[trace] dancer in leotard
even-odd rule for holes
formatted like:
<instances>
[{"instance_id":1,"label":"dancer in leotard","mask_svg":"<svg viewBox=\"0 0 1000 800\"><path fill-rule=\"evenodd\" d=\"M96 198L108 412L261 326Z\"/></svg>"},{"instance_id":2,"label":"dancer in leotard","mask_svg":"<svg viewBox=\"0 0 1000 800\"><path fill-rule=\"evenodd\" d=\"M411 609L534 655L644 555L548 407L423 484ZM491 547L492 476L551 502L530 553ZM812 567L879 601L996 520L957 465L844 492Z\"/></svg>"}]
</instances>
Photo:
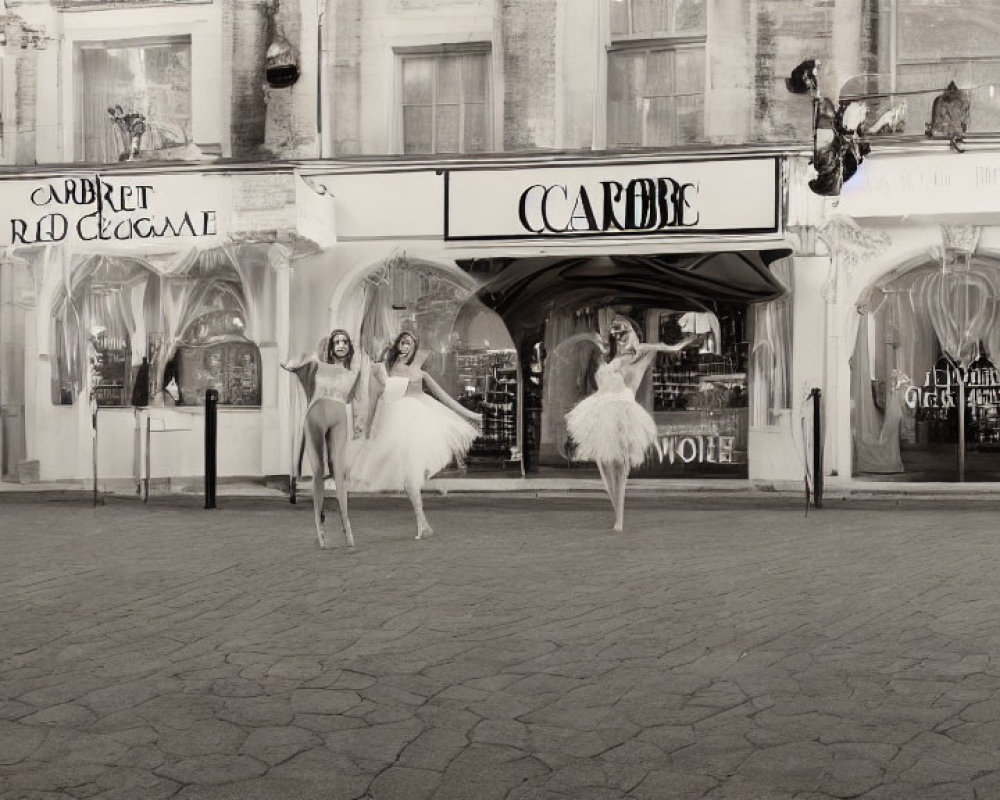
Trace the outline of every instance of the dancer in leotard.
<instances>
[{"instance_id":1,"label":"dancer in leotard","mask_svg":"<svg viewBox=\"0 0 1000 800\"><path fill-rule=\"evenodd\" d=\"M325 353L304 359L297 363L283 362L281 366L297 375L305 390L309 401L304 419L304 436L312 471L314 518L318 541L321 548L329 546L323 531L325 515L323 508L326 467L329 465L335 481L341 519L347 544L353 548L354 543L348 512L347 470L348 464L347 449L353 426L350 404L360 373L354 362L354 348L349 334L342 329L331 331Z\"/></svg>"},{"instance_id":2,"label":"dancer in leotard","mask_svg":"<svg viewBox=\"0 0 1000 800\"><path fill-rule=\"evenodd\" d=\"M608 360L601 364L596 373L597 390L579 402L566 416L568 432L576 444L575 458L595 461L615 512L614 532L622 532L626 483L631 467L643 463L650 449L658 453L656 424L652 417L635 399L636 391L657 353L681 351L697 337L690 337L675 345L645 344L641 342L634 323L626 317L616 315L611 324L607 349L598 336L597 341Z\"/></svg>"},{"instance_id":3,"label":"dancer in leotard","mask_svg":"<svg viewBox=\"0 0 1000 800\"><path fill-rule=\"evenodd\" d=\"M452 398L414 361L418 347L417 337L404 330L387 350L385 359L373 369L372 403L377 405L371 427L371 438L351 469L352 481L376 491L401 490L406 492L415 513L417 525L416 539L426 539L434 533L423 511L421 492L425 480L443 469L454 459L464 457L479 431L470 422L481 423L481 415L468 410Z\"/></svg>"}]
</instances>

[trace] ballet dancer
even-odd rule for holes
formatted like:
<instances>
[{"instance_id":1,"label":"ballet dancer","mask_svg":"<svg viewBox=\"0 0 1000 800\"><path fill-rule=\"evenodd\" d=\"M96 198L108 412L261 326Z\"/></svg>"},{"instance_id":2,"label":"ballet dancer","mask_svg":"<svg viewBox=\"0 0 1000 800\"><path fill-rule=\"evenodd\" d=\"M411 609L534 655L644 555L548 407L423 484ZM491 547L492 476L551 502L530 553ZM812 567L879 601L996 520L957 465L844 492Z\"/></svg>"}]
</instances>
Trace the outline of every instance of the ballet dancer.
<instances>
[{"instance_id":1,"label":"ballet dancer","mask_svg":"<svg viewBox=\"0 0 1000 800\"><path fill-rule=\"evenodd\" d=\"M659 453L656 424L651 415L635 400L635 393L658 352L680 352L698 337L691 336L674 345L641 343L634 322L619 314L611 322L607 347L596 333L595 339L606 359L596 371L597 390L576 404L566 415L567 429L576 445L575 458L595 461L615 512L614 532L623 532L624 503L627 479L632 467L643 462L651 449Z\"/></svg>"},{"instance_id":2,"label":"ballet dancer","mask_svg":"<svg viewBox=\"0 0 1000 800\"><path fill-rule=\"evenodd\" d=\"M352 466L352 480L374 491L405 491L413 507L417 524L416 540L426 539L434 534L423 510L421 490L425 480L443 469L454 459L463 459L479 430L469 422L481 423L481 415L470 411L453 399L415 361L419 340L412 334L403 330L386 351L383 361L374 366L370 401L375 412L367 417L370 421L370 439Z\"/></svg>"},{"instance_id":3,"label":"ballet dancer","mask_svg":"<svg viewBox=\"0 0 1000 800\"><path fill-rule=\"evenodd\" d=\"M303 428L304 442L308 451L312 472L314 519L319 546L324 549L330 546L324 535L323 525L325 521L324 502L326 469L328 465L335 481L342 526L347 545L353 548L354 542L348 512L347 470L348 466L348 446L353 424L350 405L360 372L354 361L355 352L350 336L346 331L338 329L331 332L325 350L321 347L319 355L306 358L296 363L282 362L281 367L296 374L305 389L308 401ZM301 454L298 471L301 472Z\"/></svg>"}]
</instances>

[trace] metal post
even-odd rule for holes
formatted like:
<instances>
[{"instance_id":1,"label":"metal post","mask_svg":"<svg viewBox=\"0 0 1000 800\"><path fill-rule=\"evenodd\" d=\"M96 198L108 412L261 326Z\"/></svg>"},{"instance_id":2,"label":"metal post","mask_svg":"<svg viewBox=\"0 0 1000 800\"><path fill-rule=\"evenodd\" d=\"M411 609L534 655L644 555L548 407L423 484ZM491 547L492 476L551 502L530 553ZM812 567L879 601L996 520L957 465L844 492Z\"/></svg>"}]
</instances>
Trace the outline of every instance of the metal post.
<instances>
[{"instance_id":1,"label":"metal post","mask_svg":"<svg viewBox=\"0 0 1000 800\"><path fill-rule=\"evenodd\" d=\"M92 391L90 397L90 408L92 420L92 461L93 483L93 506L96 507L98 503L98 429L97 425L98 417L98 406L96 397L96 393Z\"/></svg>"},{"instance_id":2,"label":"metal post","mask_svg":"<svg viewBox=\"0 0 1000 800\"><path fill-rule=\"evenodd\" d=\"M147 414L146 421L145 444L145 457L144 498L143 502L147 504L149 495L149 487L151 476L151 419Z\"/></svg>"},{"instance_id":3,"label":"metal post","mask_svg":"<svg viewBox=\"0 0 1000 800\"><path fill-rule=\"evenodd\" d=\"M813 403L813 499L815 508L822 508L823 482L823 450L821 404L821 389L815 386L810 393Z\"/></svg>"},{"instance_id":4,"label":"metal post","mask_svg":"<svg viewBox=\"0 0 1000 800\"><path fill-rule=\"evenodd\" d=\"M214 389L207 389L205 399L205 509L216 509L217 457L217 415L218 391Z\"/></svg>"},{"instance_id":5,"label":"metal post","mask_svg":"<svg viewBox=\"0 0 1000 800\"><path fill-rule=\"evenodd\" d=\"M965 424L966 404L966 394L965 377L960 368L956 368L956 372L958 380L958 392L959 396L958 409L958 482L965 482L965 448L966 428Z\"/></svg>"}]
</instances>

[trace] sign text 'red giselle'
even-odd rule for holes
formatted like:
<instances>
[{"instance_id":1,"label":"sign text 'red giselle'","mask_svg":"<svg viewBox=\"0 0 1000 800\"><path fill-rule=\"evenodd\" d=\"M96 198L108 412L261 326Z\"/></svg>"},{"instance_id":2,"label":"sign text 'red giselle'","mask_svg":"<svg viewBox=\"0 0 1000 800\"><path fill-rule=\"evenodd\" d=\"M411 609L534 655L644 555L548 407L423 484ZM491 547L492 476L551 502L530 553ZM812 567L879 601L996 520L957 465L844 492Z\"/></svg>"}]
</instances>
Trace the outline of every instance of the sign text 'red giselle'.
<instances>
[{"instance_id":1,"label":"sign text 'red giselle'","mask_svg":"<svg viewBox=\"0 0 1000 800\"><path fill-rule=\"evenodd\" d=\"M71 238L86 242L144 240L189 237L207 237L217 235L216 210L173 210L157 213L157 184L105 179L95 175L69 177L40 184L31 189L28 199L32 210L37 210L37 214L10 218L9 236L11 245L24 245L61 242Z\"/></svg>"},{"instance_id":2,"label":"sign text 'red giselle'","mask_svg":"<svg viewBox=\"0 0 1000 800\"><path fill-rule=\"evenodd\" d=\"M779 159L773 158L735 158L714 160L586 165L453 169L445 172L445 239L456 240L525 239L637 235L658 237L710 233L754 235L780 233Z\"/></svg>"}]
</instances>

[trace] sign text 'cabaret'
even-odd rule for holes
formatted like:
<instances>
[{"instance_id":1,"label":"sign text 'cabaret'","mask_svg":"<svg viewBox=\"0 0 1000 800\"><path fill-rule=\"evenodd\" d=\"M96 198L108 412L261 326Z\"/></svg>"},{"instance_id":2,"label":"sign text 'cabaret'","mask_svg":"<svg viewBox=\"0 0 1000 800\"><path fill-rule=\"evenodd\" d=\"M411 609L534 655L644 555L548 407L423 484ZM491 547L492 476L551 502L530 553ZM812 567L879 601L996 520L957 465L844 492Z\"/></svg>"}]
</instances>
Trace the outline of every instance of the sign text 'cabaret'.
<instances>
[{"instance_id":1,"label":"sign text 'cabaret'","mask_svg":"<svg viewBox=\"0 0 1000 800\"><path fill-rule=\"evenodd\" d=\"M154 185L112 182L95 175L91 177L72 177L38 186L30 193L30 202L34 207L46 210L33 218L14 218L10 219L12 244L60 243L73 233L82 241L148 239L213 236L217 233L216 210L185 211L173 214L157 214L153 209L155 190Z\"/></svg>"},{"instance_id":2,"label":"sign text 'cabaret'","mask_svg":"<svg viewBox=\"0 0 1000 800\"><path fill-rule=\"evenodd\" d=\"M530 186L521 193L518 208L520 222L525 230L535 233L605 233L615 231L655 231L671 228L693 227L699 223L700 214L692 207L698 192L697 184L680 182L668 177L655 178L636 178L625 183L607 180L594 185L571 187L565 184L537 184Z\"/></svg>"}]
</instances>

